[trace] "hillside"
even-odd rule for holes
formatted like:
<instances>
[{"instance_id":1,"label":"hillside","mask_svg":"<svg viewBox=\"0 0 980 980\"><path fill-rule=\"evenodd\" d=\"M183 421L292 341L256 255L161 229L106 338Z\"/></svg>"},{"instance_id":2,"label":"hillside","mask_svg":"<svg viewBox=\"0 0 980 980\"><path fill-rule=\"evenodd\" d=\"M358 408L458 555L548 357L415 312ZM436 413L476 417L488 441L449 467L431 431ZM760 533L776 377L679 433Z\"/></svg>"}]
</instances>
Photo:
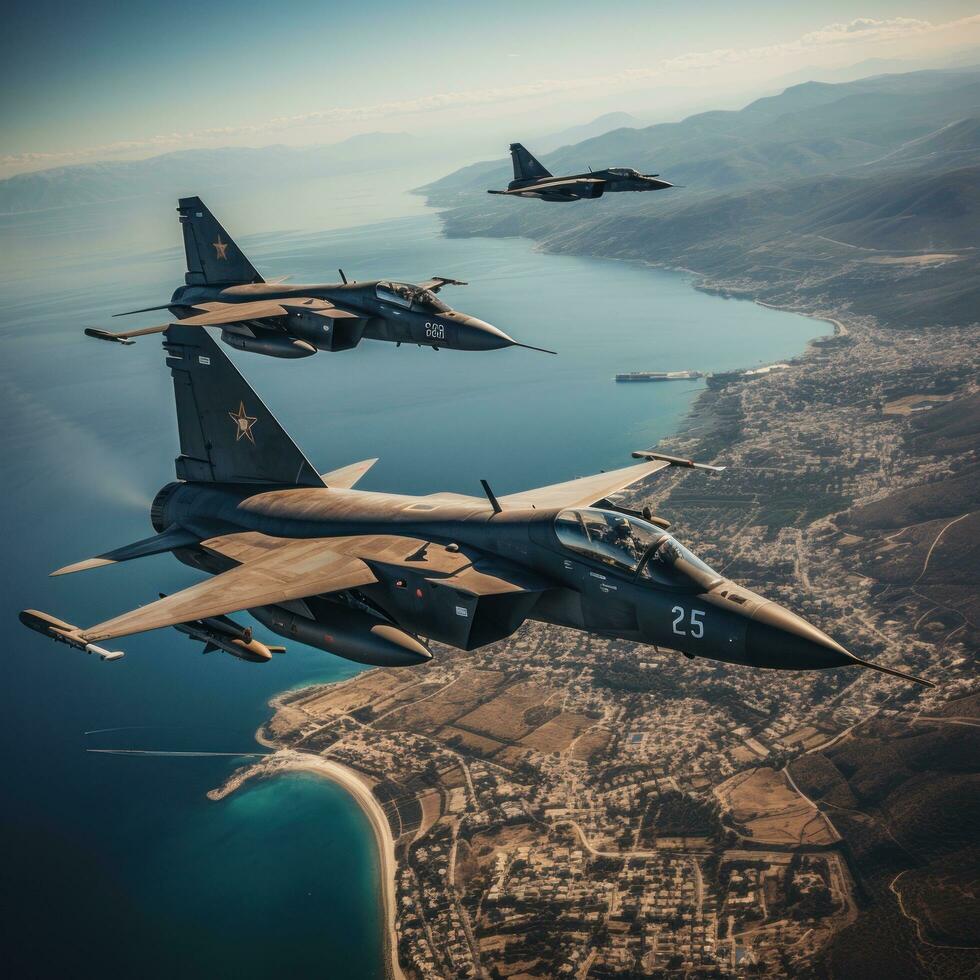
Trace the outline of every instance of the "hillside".
<instances>
[{"instance_id":1,"label":"hillside","mask_svg":"<svg viewBox=\"0 0 980 980\"><path fill-rule=\"evenodd\" d=\"M980 70L928 71L876 77L838 85L810 82L790 87L779 95L756 100L741 110L698 113L681 121L638 129L620 128L542 156L542 162L556 173L582 171L588 166L631 165L645 172L660 172L674 183L685 185L688 195L729 190L741 186L755 186L823 173L843 173L890 154L906 143L929 136L941 125L980 115ZM448 206L510 179L509 160L475 163L420 189L435 203Z\"/></svg>"},{"instance_id":2,"label":"hillside","mask_svg":"<svg viewBox=\"0 0 980 980\"><path fill-rule=\"evenodd\" d=\"M721 291L783 304L829 305L872 314L888 325L909 327L972 323L980 320L980 265L976 230L980 225L980 72L975 70L886 76L839 85L807 83L752 103L738 112L706 112L677 123L615 131L546 157L556 172L608 161L656 169L684 186L648 195L616 195L562 206L487 197L485 189L509 178L505 164L476 164L421 189L431 202L448 208L442 216L448 235L525 236L550 250L630 259L692 270Z\"/></svg>"},{"instance_id":3,"label":"hillside","mask_svg":"<svg viewBox=\"0 0 980 980\"><path fill-rule=\"evenodd\" d=\"M813 976L969 976L976 965L974 950L980 941L973 877L977 859L975 829L980 813L980 785L972 764L978 749L976 728L977 704L976 696L949 703L937 716L911 724L901 719L865 723L831 749L803 756L790 766L794 780L832 819L843 836L866 901L855 923L836 936L813 971ZM928 944L928 962L923 962L923 944Z\"/></svg>"}]
</instances>

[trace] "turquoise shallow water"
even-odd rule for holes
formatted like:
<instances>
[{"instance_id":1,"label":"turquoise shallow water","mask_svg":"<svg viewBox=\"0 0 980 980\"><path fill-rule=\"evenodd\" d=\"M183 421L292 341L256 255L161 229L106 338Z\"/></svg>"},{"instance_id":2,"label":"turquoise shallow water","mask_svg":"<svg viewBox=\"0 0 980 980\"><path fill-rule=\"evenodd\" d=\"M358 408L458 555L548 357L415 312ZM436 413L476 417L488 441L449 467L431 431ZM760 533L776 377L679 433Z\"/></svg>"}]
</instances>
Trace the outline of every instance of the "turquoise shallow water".
<instances>
[{"instance_id":1,"label":"turquoise shallow water","mask_svg":"<svg viewBox=\"0 0 980 980\"><path fill-rule=\"evenodd\" d=\"M195 581L195 573L165 556L52 581L49 569L149 534L148 504L157 488L172 478L176 439L170 381L155 339L128 349L85 340L81 326L106 323L110 313L166 300L183 272L170 200L1 218L0 321L4 475L2 612L9 631L0 667L5 769L0 830L9 850L4 879L16 900L5 921L13 957L34 977L110 973L151 977L379 976L382 970L377 860L369 823L342 789L312 777L292 776L250 786L218 804L204 798L237 765L234 759L106 756L84 751L96 747L250 752L269 697L288 687L352 676L359 667L298 646L262 668L201 651L171 630L130 638L125 661L105 666L19 628L16 610L35 605L85 625ZM619 370L731 369L791 356L825 327L802 318L696 292L685 277L618 263L539 254L523 240L446 241L418 199L403 196L389 204L395 219L358 228L338 229L351 215L350 201L330 200L322 187L258 195L225 189L207 199L267 277L292 273L296 282L330 279L340 264L352 278L454 276L472 285L445 292L449 301L530 343L560 350L559 358L517 349L479 355L366 345L355 352L288 363L236 353L233 358L314 462L325 470L373 455L382 457L362 485L370 489L477 491L482 476L500 493L627 463L630 452L674 431L699 389L699 382L622 386L610 380Z\"/></svg>"}]
</instances>

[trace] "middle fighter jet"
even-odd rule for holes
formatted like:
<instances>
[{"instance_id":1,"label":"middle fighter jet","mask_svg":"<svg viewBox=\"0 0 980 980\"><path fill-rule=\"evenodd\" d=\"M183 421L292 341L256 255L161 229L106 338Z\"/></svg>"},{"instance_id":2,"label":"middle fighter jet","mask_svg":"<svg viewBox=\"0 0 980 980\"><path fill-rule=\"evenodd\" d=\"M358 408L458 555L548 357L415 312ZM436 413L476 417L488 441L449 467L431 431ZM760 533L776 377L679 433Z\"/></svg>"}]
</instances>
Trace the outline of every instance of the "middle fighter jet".
<instances>
[{"instance_id":1,"label":"middle fighter jet","mask_svg":"<svg viewBox=\"0 0 980 980\"><path fill-rule=\"evenodd\" d=\"M169 302L127 313L166 310L185 327L220 327L222 340L235 349L281 358L303 358L321 351L342 351L354 348L364 339L468 351L491 350L514 346L554 353L516 341L500 329L480 319L450 308L435 295L445 286L466 284L443 276L412 284L386 280L362 282L349 281L340 269L341 283L285 286L282 281L266 282L199 198L180 198L178 205L187 265L184 285L176 289ZM85 334L98 339L132 345L136 337L165 332L166 324L120 332L88 327Z\"/></svg>"},{"instance_id":2,"label":"middle fighter jet","mask_svg":"<svg viewBox=\"0 0 980 980\"><path fill-rule=\"evenodd\" d=\"M488 190L488 193L539 199L551 202L561 202L598 198L607 192L648 191L670 188L674 185L659 178L659 174L645 175L631 168L609 168L566 176L554 176L519 142L510 145L514 174L514 178L508 185L507 190Z\"/></svg>"},{"instance_id":3,"label":"middle fighter jet","mask_svg":"<svg viewBox=\"0 0 980 980\"><path fill-rule=\"evenodd\" d=\"M179 324L168 327L164 343L174 383L181 453L176 462L178 481L161 488L149 509L156 535L58 570L61 575L166 552L213 577L94 626L81 628L37 610L23 610L20 621L48 638L113 662L124 654L98 646L102 641L169 626L248 662L270 662L269 648L226 615L244 609L278 635L365 664L406 667L432 659L422 636L468 651L509 636L528 619L749 667L803 670L861 666L909 677L894 668L859 659L803 618L718 573L669 533L663 520L616 503L617 492L672 465L711 470L718 468L650 452L634 453L643 463L498 497L484 481L482 497L447 492L418 496L353 489L374 459L319 474L208 334Z\"/></svg>"}]
</instances>

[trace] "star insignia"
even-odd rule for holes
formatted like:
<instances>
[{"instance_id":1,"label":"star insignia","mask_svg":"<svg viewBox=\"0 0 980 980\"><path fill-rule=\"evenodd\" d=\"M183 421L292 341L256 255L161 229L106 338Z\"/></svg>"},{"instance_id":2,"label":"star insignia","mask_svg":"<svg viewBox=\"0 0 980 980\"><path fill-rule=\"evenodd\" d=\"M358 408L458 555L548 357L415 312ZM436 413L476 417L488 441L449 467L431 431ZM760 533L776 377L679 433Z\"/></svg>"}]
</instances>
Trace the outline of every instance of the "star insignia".
<instances>
[{"instance_id":1,"label":"star insignia","mask_svg":"<svg viewBox=\"0 0 980 980\"><path fill-rule=\"evenodd\" d=\"M255 441L252 430L258 418L248 416L244 407L244 403L240 402L238 412L229 412L228 415L236 423L236 442L241 440L244 437L255 445Z\"/></svg>"},{"instance_id":2,"label":"star insignia","mask_svg":"<svg viewBox=\"0 0 980 980\"><path fill-rule=\"evenodd\" d=\"M219 234L216 241L211 245L215 248L216 254L216 258L219 260L226 260L227 257L226 253L229 243L222 242Z\"/></svg>"}]
</instances>

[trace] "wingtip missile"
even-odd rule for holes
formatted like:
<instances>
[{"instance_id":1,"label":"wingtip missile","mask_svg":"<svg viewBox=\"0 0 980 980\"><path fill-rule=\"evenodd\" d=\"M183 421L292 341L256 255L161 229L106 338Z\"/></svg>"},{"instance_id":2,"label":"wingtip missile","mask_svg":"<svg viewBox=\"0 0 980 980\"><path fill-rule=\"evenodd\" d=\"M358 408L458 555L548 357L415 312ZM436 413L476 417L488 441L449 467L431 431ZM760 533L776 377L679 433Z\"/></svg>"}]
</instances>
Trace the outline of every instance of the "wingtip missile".
<instances>
[{"instance_id":1,"label":"wingtip missile","mask_svg":"<svg viewBox=\"0 0 980 980\"><path fill-rule=\"evenodd\" d=\"M84 639L79 628L38 610L28 609L18 613L21 623L36 632L88 654L97 654L103 662L112 662L122 659L125 655L123 651L108 650Z\"/></svg>"},{"instance_id":2,"label":"wingtip missile","mask_svg":"<svg viewBox=\"0 0 980 980\"><path fill-rule=\"evenodd\" d=\"M118 335L103 329L89 327L84 330L85 335L96 339L128 345L132 345L136 342L131 339Z\"/></svg>"},{"instance_id":3,"label":"wingtip missile","mask_svg":"<svg viewBox=\"0 0 980 980\"><path fill-rule=\"evenodd\" d=\"M715 473L719 473L725 470L726 466L701 463L689 459L652 451L632 451L631 456L636 459L657 460L662 460L673 466L703 470Z\"/></svg>"}]
</instances>

